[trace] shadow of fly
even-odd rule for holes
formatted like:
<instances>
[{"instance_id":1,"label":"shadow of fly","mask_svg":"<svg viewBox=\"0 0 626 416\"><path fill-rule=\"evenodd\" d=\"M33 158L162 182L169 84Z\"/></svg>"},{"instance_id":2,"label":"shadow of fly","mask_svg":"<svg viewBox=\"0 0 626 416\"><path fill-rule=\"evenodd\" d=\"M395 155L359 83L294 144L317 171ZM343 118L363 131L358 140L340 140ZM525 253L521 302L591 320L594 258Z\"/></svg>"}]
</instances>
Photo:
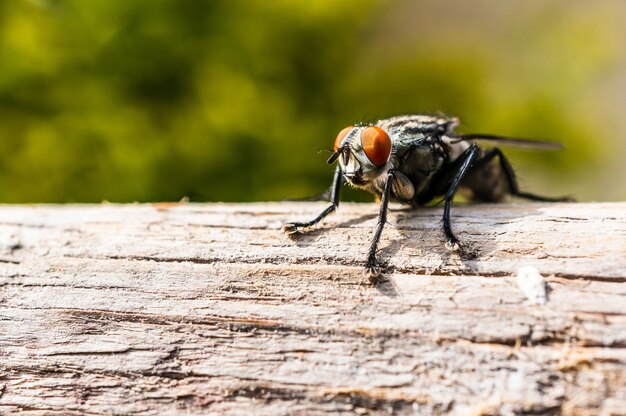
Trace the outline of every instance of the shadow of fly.
<instances>
[{"instance_id":1,"label":"shadow of fly","mask_svg":"<svg viewBox=\"0 0 626 416\"><path fill-rule=\"evenodd\" d=\"M287 234L294 234L314 226L339 207L340 191L344 181L373 194L381 201L378 222L365 263L364 275L373 283L377 283L382 271L376 257L378 244L386 221L389 201L393 200L416 207L426 204L438 197L443 197L444 205L442 224L446 248L451 251L462 251L463 247L452 230L450 216L451 204L457 190L463 189L471 201L500 202L510 195L536 201L568 201L567 197L551 198L520 191L513 168L503 153L499 148L482 149L474 141L487 141L518 146L551 150L563 148L559 143L498 136L487 134L454 134L459 119L445 117L422 115L404 115L381 120L372 124L359 124L347 127L338 134L334 143L334 151L328 160L329 165L337 162L330 197L331 204L314 219L304 222L291 222L284 225L282 229Z\"/></svg>"}]
</instances>

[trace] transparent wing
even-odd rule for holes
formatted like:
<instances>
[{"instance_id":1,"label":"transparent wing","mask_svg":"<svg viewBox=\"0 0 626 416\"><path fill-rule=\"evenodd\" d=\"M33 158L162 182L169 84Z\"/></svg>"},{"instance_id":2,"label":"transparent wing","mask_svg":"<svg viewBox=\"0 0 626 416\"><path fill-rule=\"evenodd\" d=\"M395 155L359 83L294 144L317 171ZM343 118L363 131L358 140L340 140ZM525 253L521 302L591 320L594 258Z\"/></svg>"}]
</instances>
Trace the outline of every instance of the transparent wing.
<instances>
[{"instance_id":1,"label":"transparent wing","mask_svg":"<svg viewBox=\"0 0 626 416\"><path fill-rule=\"evenodd\" d=\"M464 141L487 141L501 144L507 146L526 148L531 149L554 150L561 150L565 148L563 144L556 142L541 140L536 140L524 138L509 137L477 133L475 134L466 134L454 136L452 138L452 143Z\"/></svg>"}]
</instances>

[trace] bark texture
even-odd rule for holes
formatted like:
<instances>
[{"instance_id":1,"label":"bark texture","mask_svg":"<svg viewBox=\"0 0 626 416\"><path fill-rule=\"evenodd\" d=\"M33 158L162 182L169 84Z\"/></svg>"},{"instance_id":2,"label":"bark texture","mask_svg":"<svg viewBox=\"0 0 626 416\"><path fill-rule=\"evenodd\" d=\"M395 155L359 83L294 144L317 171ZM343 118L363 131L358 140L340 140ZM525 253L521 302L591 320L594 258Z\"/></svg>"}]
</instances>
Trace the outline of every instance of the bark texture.
<instances>
[{"instance_id":1,"label":"bark texture","mask_svg":"<svg viewBox=\"0 0 626 416\"><path fill-rule=\"evenodd\" d=\"M464 256L446 251L440 229L441 207L409 211L394 206L380 246L379 258L387 267L386 280L373 287L360 275L379 209L373 204L345 204L320 227L290 239L279 231L285 221L310 219L325 207L319 203L277 203L269 204L187 204L60 206L0 206L0 413L37 415L74 414L323 414L329 412L368 414L626 414L626 203L483 205L453 207L453 228L468 250ZM549 299L543 306L531 303L515 280L519 268L533 266L546 278Z\"/></svg>"}]
</instances>

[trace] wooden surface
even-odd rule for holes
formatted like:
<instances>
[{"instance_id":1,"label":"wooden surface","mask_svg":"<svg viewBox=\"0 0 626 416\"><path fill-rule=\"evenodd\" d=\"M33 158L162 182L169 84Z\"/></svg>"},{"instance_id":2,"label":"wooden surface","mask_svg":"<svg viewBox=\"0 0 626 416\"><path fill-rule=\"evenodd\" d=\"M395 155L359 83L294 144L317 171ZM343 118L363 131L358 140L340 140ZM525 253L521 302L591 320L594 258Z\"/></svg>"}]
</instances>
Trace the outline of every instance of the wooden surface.
<instances>
[{"instance_id":1,"label":"wooden surface","mask_svg":"<svg viewBox=\"0 0 626 416\"><path fill-rule=\"evenodd\" d=\"M365 282L360 273L376 220L377 205L346 204L319 229L290 239L279 231L287 220L307 219L323 209L322 203L41 206L0 206L0 414L72 414L321 414L333 411L361 414L626 414L626 203L483 205L453 208L453 226L461 240L470 246L470 255L463 257L445 250L439 226L441 206L411 212L394 207L380 247L380 258L388 267L387 280L374 287ZM536 266L549 285L547 305L532 305L515 281L516 272L523 266Z\"/></svg>"}]
</instances>

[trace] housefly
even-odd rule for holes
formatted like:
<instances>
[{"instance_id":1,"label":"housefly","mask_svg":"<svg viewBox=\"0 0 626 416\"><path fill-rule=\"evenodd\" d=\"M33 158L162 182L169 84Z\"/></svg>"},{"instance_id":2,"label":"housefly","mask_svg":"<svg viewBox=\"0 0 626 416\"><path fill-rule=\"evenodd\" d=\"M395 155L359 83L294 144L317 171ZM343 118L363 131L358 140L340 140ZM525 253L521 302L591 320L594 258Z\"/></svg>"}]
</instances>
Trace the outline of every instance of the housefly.
<instances>
[{"instance_id":1,"label":"housefly","mask_svg":"<svg viewBox=\"0 0 626 416\"><path fill-rule=\"evenodd\" d=\"M488 134L456 134L454 130L459 123L457 118L423 115L405 115L380 120L376 123L352 125L341 130L334 141L334 150L328 161L328 165L337 162L330 197L331 204L314 219L304 222L291 222L284 225L282 230L287 234L293 234L314 226L339 207L340 191L344 180L354 186L365 190L380 198L380 209L377 226L366 259L364 273L373 283L381 276L381 268L376 258L378 244L387 218L388 203L392 200L415 207L423 205L442 195L444 203L442 224L446 249L457 252L463 248L452 230L450 216L451 203L456 192L461 188L465 190L470 200L486 202L501 202L509 195L536 201L566 201L570 198L551 198L520 191L512 166L499 148L482 149L474 141L479 140L547 149L557 149L563 147L557 143L497 136Z\"/></svg>"}]
</instances>

